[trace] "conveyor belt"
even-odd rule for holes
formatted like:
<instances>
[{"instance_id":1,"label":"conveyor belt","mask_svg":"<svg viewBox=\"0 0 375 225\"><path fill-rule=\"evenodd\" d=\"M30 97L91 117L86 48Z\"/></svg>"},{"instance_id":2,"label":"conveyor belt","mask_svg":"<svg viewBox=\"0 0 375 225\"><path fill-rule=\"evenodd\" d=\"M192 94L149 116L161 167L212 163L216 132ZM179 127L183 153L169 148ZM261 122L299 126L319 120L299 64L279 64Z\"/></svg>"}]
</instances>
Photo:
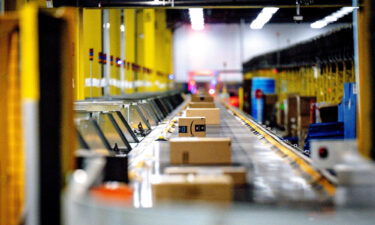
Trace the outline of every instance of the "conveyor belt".
<instances>
[{"instance_id":1,"label":"conveyor belt","mask_svg":"<svg viewBox=\"0 0 375 225\"><path fill-rule=\"evenodd\" d=\"M70 225L80 224L95 225L139 224L146 225L198 224L211 225L224 224L239 225L252 223L257 224L323 224L327 225L342 224L373 224L375 217L374 208L334 208L324 203L330 202L331 198L324 188L315 184L322 179L315 180L313 186L309 176L302 172L300 167L307 159L297 158L292 154L288 155L282 145L277 148L270 137L265 137L260 129L255 129L257 125L250 125L246 118L241 116L239 112L228 110L223 105L217 104L221 111L222 122L220 126L207 126L207 134L211 137L232 137L233 163L239 163L248 167L248 180L250 185L243 190L235 189L235 201L246 201L246 204L235 204L226 210L208 207L204 205L166 205L143 210L138 208L148 208L152 206L151 189L150 181L151 177L163 172L163 167L169 165L168 141L155 141L161 135L165 137L176 136L176 130L170 134L166 133L172 126L171 120L186 106L183 105L176 109L163 123L159 125L137 145L130 154L130 166L132 173L134 192L133 207L125 204L115 205L105 202L99 202L89 198L77 199L67 199L65 221ZM321 171L313 170L313 174L314 176ZM286 203L290 207L285 207ZM304 171L313 169L309 168Z\"/></svg>"},{"instance_id":2,"label":"conveyor belt","mask_svg":"<svg viewBox=\"0 0 375 225\"><path fill-rule=\"evenodd\" d=\"M221 125L207 125L207 137L230 137L232 140L232 156L233 164L240 164L248 168L248 180L249 184L246 188L242 188L235 190L235 200L259 203L286 204L301 204L314 205L325 204L331 201L331 196L320 188L310 182L300 171L296 169L295 163L291 161L261 135L252 133L255 131L243 122L239 117L235 116L220 103L216 103L221 111ZM138 158L144 157L148 163L150 170L139 174L144 182L134 185L141 188L139 195L140 202L135 204L141 207L148 207L152 205L150 198L150 183L148 179L153 175L163 173L164 168L169 165L169 153L168 142L157 141L142 154ZM177 136L177 128L171 136L173 137Z\"/></svg>"}]
</instances>

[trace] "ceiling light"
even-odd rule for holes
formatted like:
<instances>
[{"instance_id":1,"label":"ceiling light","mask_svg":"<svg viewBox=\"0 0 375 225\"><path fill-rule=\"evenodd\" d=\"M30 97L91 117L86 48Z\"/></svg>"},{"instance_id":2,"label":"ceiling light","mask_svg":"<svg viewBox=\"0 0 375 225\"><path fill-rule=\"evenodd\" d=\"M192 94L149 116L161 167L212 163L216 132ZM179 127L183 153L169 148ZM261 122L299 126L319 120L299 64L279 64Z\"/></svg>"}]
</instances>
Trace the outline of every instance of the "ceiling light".
<instances>
[{"instance_id":1,"label":"ceiling light","mask_svg":"<svg viewBox=\"0 0 375 225\"><path fill-rule=\"evenodd\" d=\"M310 24L310 27L314 29L318 29L322 28L326 26L330 23L334 22L348 14L352 13L355 9L358 9L358 7L342 7L341 9L329 15L322 19Z\"/></svg>"},{"instance_id":2,"label":"ceiling light","mask_svg":"<svg viewBox=\"0 0 375 225\"><path fill-rule=\"evenodd\" d=\"M258 15L256 19L252 21L251 25L250 23L250 28L253 29L262 29L263 26L272 18L273 14L275 14L279 9L280 8L272 7L266 7L262 9L262 10Z\"/></svg>"},{"instance_id":3,"label":"ceiling light","mask_svg":"<svg viewBox=\"0 0 375 225\"><path fill-rule=\"evenodd\" d=\"M204 28L204 19L203 8L190 8L189 11L189 15L191 23L191 26L193 30L203 30Z\"/></svg>"}]
</instances>

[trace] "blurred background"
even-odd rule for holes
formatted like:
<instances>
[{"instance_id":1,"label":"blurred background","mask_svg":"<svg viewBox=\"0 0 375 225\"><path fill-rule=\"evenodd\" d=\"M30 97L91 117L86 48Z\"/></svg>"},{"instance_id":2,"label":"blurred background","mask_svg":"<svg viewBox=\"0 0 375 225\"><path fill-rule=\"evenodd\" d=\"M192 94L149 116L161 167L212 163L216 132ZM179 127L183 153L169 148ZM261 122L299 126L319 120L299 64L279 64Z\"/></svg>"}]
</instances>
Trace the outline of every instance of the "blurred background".
<instances>
[{"instance_id":1,"label":"blurred background","mask_svg":"<svg viewBox=\"0 0 375 225\"><path fill-rule=\"evenodd\" d=\"M374 3L369 0L251 0L247 1L223 0L182 1L178 0L0 0L0 102L1 108L0 131L0 225L37 224L210 224L297 224L306 223L329 224L372 224L375 199L374 134L373 86L374 56Z\"/></svg>"}]
</instances>

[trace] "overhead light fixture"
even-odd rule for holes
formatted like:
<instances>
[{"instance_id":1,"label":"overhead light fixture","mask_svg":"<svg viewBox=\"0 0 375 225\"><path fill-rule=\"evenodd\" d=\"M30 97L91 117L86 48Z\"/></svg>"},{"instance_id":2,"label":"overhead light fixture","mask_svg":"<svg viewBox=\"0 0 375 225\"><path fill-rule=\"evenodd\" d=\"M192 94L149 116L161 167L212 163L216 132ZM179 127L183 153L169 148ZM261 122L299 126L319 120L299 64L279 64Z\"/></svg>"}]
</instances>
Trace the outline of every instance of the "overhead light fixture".
<instances>
[{"instance_id":1,"label":"overhead light fixture","mask_svg":"<svg viewBox=\"0 0 375 225\"><path fill-rule=\"evenodd\" d=\"M354 10L358 8L359 7L342 7L341 9L329 15L322 19L310 24L310 27L314 29L320 29L328 25L329 24L334 22L348 14L352 13Z\"/></svg>"},{"instance_id":2,"label":"overhead light fixture","mask_svg":"<svg viewBox=\"0 0 375 225\"><path fill-rule=\"evenodd\" d=\"M189 11L189 15L192 29L195 30L203 30L204 28L204 19L203 8L190 8Z\"/></svg>"},{"instance_id":3,"label":"overhead light fixture","mask_svg":"<svg viewBox=\"0 0 375 225\"><path fill-rule=\"evenodd\" d=\"M253 29L262 29L263 27L272 17L279 9L280 8L274 7L266 7L262 9L262 10L258 15L256 19L252 21L251 25L250 23L250 28Z\"/></svg>"}]
</instances>

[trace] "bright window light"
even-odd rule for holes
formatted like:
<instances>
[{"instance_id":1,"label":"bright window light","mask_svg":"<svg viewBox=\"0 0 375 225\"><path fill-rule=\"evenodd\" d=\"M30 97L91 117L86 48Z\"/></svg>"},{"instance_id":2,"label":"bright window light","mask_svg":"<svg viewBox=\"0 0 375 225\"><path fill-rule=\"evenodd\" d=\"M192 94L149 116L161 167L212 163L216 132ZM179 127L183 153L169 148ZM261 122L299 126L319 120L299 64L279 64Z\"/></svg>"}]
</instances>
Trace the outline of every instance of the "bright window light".
<instances>
[{"instance_id":1,"label":"bright window light","mask_svg":"<svg viewBox=\"0 0 375 225\"><path fill-rule=\"evenodd\" d=\"M272 7L266 7L262 9L262 10L258 15L256 19L252 21L251 25L250 23L250 28L253 29L262 29L263 27L272 17L279 9L280 8Z\"/></svg>"},{"instance_id":2,"label":"bright window light","mask_svg":"<svg viewBox=\"0 0 375 225\"><path fill-rule=\"evenodd\" d=\"M342 7L341 9L329 15L322 19L310 24L310 27L314 29L320 29L326 26L330 23L332 23L343 17L348 14L352 13L354 10L358 8L359 7Z\"/></svg>"},{"instance_id":3,"label":"bright window light","mask_svg":"<svg viewBox=\"0 0 375 225\"><path fill-rule=\"evenodd\" d=\"M204 28L204 19L203 8L190 8L189 11L189 15L191 23L191 26L193 30L203 30Z\"/></svg>"}]
</instances>

